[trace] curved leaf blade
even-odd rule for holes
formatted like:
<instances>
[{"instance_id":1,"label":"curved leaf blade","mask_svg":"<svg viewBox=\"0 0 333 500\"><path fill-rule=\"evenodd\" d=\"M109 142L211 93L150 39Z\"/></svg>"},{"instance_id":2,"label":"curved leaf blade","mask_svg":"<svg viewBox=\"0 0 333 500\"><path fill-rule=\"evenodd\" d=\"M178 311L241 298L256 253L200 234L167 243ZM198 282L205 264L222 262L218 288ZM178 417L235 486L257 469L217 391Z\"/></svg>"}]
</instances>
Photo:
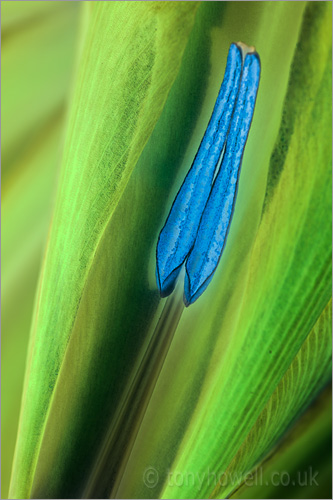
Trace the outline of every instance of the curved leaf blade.
<instances>
[{"instance_id":1,"label":"curved leaf blade","mask_svg":"<svg viewBox=\"0 0 333 500\"><path fill-rule=\"evenodd\" d=\"M83 50L69 121L58 194L39 288L35 318L33 324L19 432L10 494L14 497L29 496L54 388L67 346L93 259L104 231L128 181L140 154L160 114L171 86L177 73L188 35L193 23L197 4L190 2L179 3L176 10L171 4L119 2L111 3L99 2L91 5L90 21Z\"/></svg>"}]
</instances>

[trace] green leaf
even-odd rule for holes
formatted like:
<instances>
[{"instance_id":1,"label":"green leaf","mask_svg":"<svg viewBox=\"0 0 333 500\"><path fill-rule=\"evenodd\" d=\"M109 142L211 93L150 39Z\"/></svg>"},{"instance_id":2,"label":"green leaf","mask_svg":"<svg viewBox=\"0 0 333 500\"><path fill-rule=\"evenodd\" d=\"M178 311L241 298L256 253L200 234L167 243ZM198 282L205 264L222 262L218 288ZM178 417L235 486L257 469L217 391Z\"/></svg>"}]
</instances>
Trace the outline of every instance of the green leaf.
<instances>
[{"instance_id":1,"label":"green leaf","mask_svg":"<svg viewBox=\"0 0 333 500\"><path fill-rule=\"evenodd\" d=\"M322 376L301 388L306 375L297 376L284 396L285 407L266 422L271 434L257 442L250 454L245 442L328 302L330 297L330 118L330 5L326 3L278 2L208 2L199 4L99 3L92 4L70 117L59 191L38 295L11 495L38 497L79 497L89 490L92 497L161 497L178 498L207 497L213 486L204 481L172 482L176 474L222 474L241 450L246 450L244 457L233 465L237 473L252 468L329 379L324 365ZM154 276L156 239L177 190L193 158L208 121L224 71L224 63L230 42L240 40L257 46L263 69L256 111L243 162L236 209L224 256L209 288L194 305L183 312L177 293L166 302L159 299ZM122 431L117 434L124 449L120 455L109 438L119 425ZM146 468L153 468L158 475L156 484L144 484ZM321 368L324 354L319 348L309 370ZM286 404L294 393L299 394L297 405ZM166 341L158 346L159 334Z\"/></svg>"},{"instance_id":2,"label":"green leaf","mask_svg":"<svg viewBox=\"0 0 333 500\"><path fill-rule=\"evenodd\" d=\"M177 4L177 10L170 3L92 3L91 17L80 64L75 94L71 108L60 183L45 260L43 266L31 338L31 343L12 481L11 497L30 497L45 428L52 403L52 396L68 345L93 260L110 218L124 190L138 158L161 112L171 86L176 76L198 4L190 2ZM93 300L95 290L91 290L90 304Z\"/></svg>"},{"instance_id":3,"label":"green leaf","mask_svg":"<svg viewBox=\"0 0 333 500\"><path fill-rule=\"evenodd\" d=\"M309 408L296 424L287 434L277 449L254 471L248 475L245 482L230 498L246 499L271 498L301 498L327 498L331 497L332 481L332 452L330 444L332 440L332 399L331 386L327 388Z\"/></svg>"},{"instance_id":4,"label":"green leaf","mask_svg":"<svg viewBox=\"0 0 333 500\"><path fill-rule=\"evenodd\" d=\"M226 470L223 477L219 480L210 497L222 498L237 486L237 482L251 471L253 467L270 453L274 453L274 449L287 429L307 407L310 400L327 385L332 368L332 304L330 300L283 377L259 416L254 425Z\"/></svg>"}]
</instances>

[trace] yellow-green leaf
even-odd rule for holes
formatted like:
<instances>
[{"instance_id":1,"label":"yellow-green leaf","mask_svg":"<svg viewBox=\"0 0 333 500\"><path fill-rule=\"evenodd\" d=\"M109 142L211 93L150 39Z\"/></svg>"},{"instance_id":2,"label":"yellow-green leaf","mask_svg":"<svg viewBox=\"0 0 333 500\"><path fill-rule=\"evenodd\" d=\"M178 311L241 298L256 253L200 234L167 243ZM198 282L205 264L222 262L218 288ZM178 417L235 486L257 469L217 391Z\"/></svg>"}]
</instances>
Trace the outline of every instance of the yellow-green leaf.
<instances>
[{"instance_id":1,"label":"yellow-green leaf","mask_svg":"<svg viewBox=\"0 0 333 500\"><path fill-rule=\"evenodd\" d=\"M331 251L331 179L330 70L331 6L324 2L183 2L96 2L88 5L69 120L57 199L37 296L11 493L15 497L140 497L198 498L231 494L235 485L229 483L222 492L207 481L183 481L187 473L199 478L232 470L241 478L265 456L329 380L328 351L320 344L317 324L331 297L330 259ZM189 308L183 311L179 290L165 302L159 298L154 276L156 239L178 189L193 159L215 101L230 43L239 39L255 47L261 56L262 75L255 114L244 157L234 217L223 257L209 289ZM309 345L317 347L312 360L305 356ZM154 470L156 482L145 481L145 473ZM267 433L261 435L264 414ZM293 371L302 360L299 376ZM325 343L331 331L325 330Z\"/></svg>"},{"instance_id":2,"label":"yellow-green leaf","mask_svg":"<svg viewBox=\"0 0 333 500\"><path fill-rule=\"evenodd\" d=\"M92 263L105 229L127 183L139 156L161 112L169 91L179 69L182 56L198 5L192 2L178 3L176 8L170 3L93 2L89 25L83 49L69 121L58 194L41 278L31 336L31 344L12 482L11 495L17 497L30 495L47 417L52 408L52 395L68 344Z\"/></svg>"}]
</instances>

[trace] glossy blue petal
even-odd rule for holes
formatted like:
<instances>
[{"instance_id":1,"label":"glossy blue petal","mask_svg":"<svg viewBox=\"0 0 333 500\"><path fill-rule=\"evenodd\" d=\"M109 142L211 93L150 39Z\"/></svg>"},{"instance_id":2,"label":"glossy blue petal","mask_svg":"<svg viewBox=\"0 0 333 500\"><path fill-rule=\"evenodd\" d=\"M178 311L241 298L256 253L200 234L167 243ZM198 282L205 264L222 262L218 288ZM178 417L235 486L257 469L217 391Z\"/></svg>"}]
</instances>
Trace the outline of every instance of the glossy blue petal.
<instances>
[{"instance_id":1,"label":"glossy blue petal","mask_svg":"<svg viewBox=\"0 0 333 500\"><path fill-rule=\"evenodd\" d=\"M233 213L237 190L238 181L243 154L253 115L260 76L260 62L258 54L254 52L245 56L242 76L238 95L231 123L224 154L220 169L216 177L201 219L195 242L186 263L186 269L184 299L186 305L193 303L203 292L207 287L215 271L221 256L226 240Z\"/></svg>"},{"instance_id":2,"label":"glossy blue petal","mask_svg":"<svg viewBox=\"0 0 333 500\"><path fill-rule=\"evenodd\" d=\"M236 44L232 44L230 48L224 77L211 118L193 163L177 195L165 224L159 236L157 245L156 258L157 263L156 270L157 283L162 297L169 295L173 290L181 267L194 243L201 216L210 192L215 171L219 161L226 139L239 87L242 64L242 51Z\"/></svg>"}]
</instances>

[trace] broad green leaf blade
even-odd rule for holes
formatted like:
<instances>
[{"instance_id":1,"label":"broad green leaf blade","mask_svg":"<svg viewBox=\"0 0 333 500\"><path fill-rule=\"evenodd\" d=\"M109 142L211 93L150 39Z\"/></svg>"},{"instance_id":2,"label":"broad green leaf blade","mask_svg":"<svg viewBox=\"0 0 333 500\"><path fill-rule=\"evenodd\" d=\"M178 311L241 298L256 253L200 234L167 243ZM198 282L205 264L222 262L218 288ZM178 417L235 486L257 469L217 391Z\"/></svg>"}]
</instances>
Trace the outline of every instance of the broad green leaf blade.
<instances>
[{"instance_id":1,"label":"broad green leaf blade","mask_svg":"<svg viewBox=\"0 0 333 500\"><path fill-rule=\"evenodd\" d=\"M311 400L315 398L318 393L324 389L330 379L332 367L332 300L325 308L288 369L265 406L251 430L223 475L217 482L211 493L209 498L223 498L231 492L254 467L271 452L289 427L306 408Z\"/></svg>"},{"instance_id":2,"label":"broad green leaf blade","mask_svg":"<svg viewBox=\"0 0 333 500\"><path fill-rule=\"evenodd\" d=\"M36 313L32 329L31 344L10 495L14 497L30 497L45 428L59 371L70 342L72 331L93 260L110 218L124 190L139 156L160 114L171 86L176 76L198 4L190 2L174 4L121 2L109 3L100 2L91 4L90 22L83 50L69 122L59 189L37 300ZM91 348L100 348L101 337L92 334L89 341ZM92 289L88 303L99 299ZM49 476L42 487L53 488ZM117 331L117 324L113 323L111 328ZM135 350L135 343L128 351ZM81 480L83 471L78 471ZM78 486L72 481L73 489Z\"/></svg>"},{"instance_id":3,"label":"broad green leaf blade","mask_svg":"<svg viewBox=\"0 0 333 500\"><path fill-rule=\"evenodd\" d=\"M259 468L249 474L245 482L230 498L240 499L277 498L301 498L330 498L332 489L332 452L331 448L332 436L332 398L331 387L328 387L309 408L293 428L289 431L280 445L268 459L261 464Z\"/></svg>"}]
</instances>

